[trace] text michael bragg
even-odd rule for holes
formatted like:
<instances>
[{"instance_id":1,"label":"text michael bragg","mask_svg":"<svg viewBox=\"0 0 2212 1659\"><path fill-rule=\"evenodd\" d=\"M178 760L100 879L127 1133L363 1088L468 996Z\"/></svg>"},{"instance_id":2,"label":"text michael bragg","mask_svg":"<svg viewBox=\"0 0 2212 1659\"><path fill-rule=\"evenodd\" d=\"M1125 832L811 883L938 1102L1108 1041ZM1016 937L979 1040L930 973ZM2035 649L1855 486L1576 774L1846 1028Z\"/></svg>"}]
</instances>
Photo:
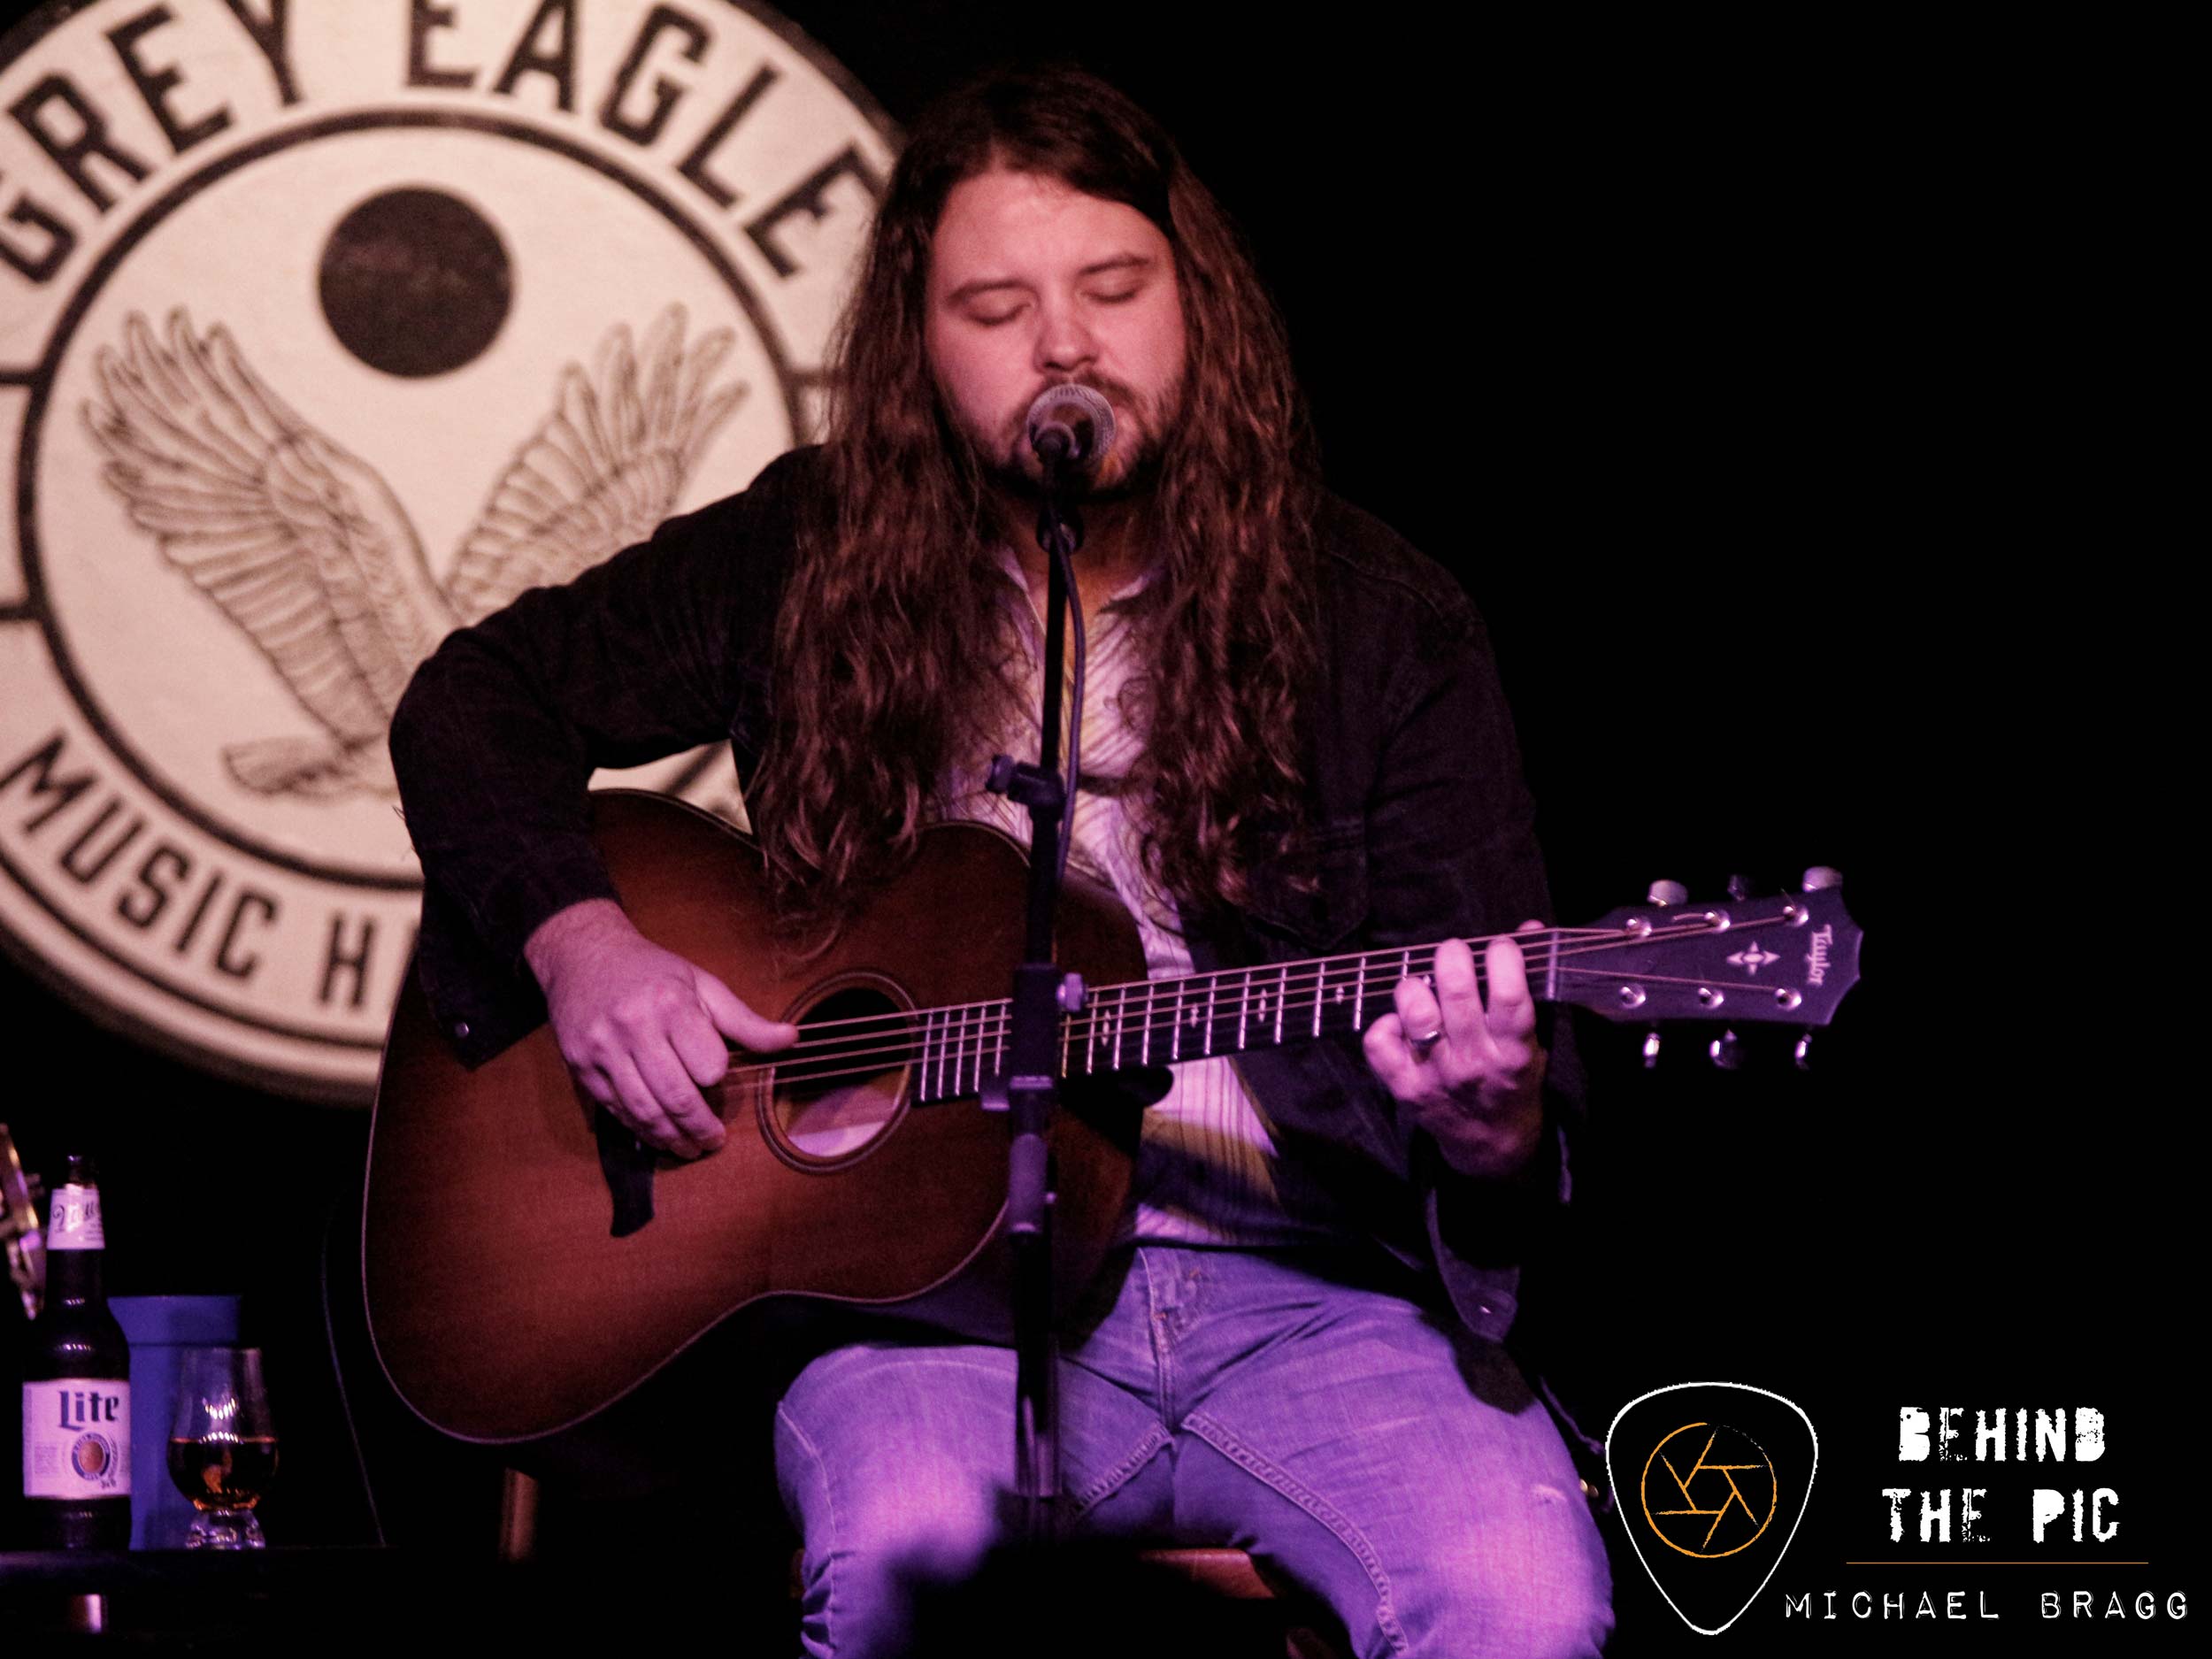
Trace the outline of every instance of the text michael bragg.
<instances>
[{"instance_id":1,"label":"text michael bragg","mask_svg":"<svg viewBox=\"0 0 2212 1659\"><path fill-rule=\"evenodd\" d=\"M2177 1590L2161 1596L2147 1589L2129 1595L2117 1591L2045 1590L1994 1595L1986 1590L1924 1592L1818 1591L1784 1595L1784 1618L1884 1620L1902 1619L1960 1620L2001 1618L2005 1607L2046 1619L2182 1620L2188 1611L2186 1596Z\"/></svg>"}]
</instances>

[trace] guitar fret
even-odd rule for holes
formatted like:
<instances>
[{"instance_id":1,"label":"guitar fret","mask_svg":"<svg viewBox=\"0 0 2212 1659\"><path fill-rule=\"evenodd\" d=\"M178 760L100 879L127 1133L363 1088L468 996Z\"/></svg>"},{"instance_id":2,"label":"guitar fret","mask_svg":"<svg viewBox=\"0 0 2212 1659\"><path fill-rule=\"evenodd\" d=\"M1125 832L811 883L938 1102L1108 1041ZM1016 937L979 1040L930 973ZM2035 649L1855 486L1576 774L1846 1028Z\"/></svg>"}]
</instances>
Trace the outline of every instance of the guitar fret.
<instances>
[{"instance_id":1,"label":"guitar fret","mask_svg":"<svg viewBox=\"0 0 2212 1659\"><path fill-rule=\"evenodd\" d=\"M921 1012L921 1034L919 1077L921 1095L926 1101L936 1098L932 1079L933 1018L930 1010L926 1010Z\"/></svg>"},{"instance_id":2,"label":"guitar fret","mask_svg":"<svg viewBox=\"0 0 2212 1659\"><path fill-rule=\"evenodd\" d=\"M1293 995L1294 972L1303 996L1305 974L1312 974L1311 1021L1299 1019L1298 1037L1319 1038L1332 1029L1364 1030L1373 976L1386 972L1395 979L1416 978L1433 988L1435 948L1409 947L1332 962L1322 959L1241 970L1234 1011L1236 1051L1294 1041L1290 1015L1305 1010ZM1082 1013L1063 1023L1063 1073L1073 1071L1074 1018L1083 1021L1083 1071L1093 1074L1153 1064L1153 1035L1163 1029L1167 1036L1165 1064L1182 1063L1187 1029L1199 1035L1194 1057L1212 1056L1224 1020L1220 994L1225 973L1218 972L1164 981L1168 993L1164 1020L1161 980L1137 981L1102 990ZM1006 1015L988 1016L978 1010L972 1037L969 1013L947 1011L942 1025L933 1023L925 1042L934 1043L937 1087L944 1087L942 1045L956 1042L950 1092L962 1092L968 1079L961 1066L971 1040L976 1044L973 1084L979 1091L988 1064L1002 1069L1009 1031ZM1546 957L1540 997L1554 1001L1563 940L1555 933L1542 941ZM1201 978L1206 982L1202 1008L1193 995Z\"/></svg>"},{"instance_id":3,"label":"guitar fret","mask_svg":"<svg viewBox=\"0 0 2212 1659\"><path fill-rule=\"evenodd\" d=\"M959 1029L959 1045L956 1052L954 1072L955 1094L965 1093L963 1070L968 1057L970 1042L969 1027L971 1015L969 1010L963 1010L960 1016ZM979 1088L979 1042L976 1049L979 1061L978 1086Z\"/></svg>"}]
</instances>

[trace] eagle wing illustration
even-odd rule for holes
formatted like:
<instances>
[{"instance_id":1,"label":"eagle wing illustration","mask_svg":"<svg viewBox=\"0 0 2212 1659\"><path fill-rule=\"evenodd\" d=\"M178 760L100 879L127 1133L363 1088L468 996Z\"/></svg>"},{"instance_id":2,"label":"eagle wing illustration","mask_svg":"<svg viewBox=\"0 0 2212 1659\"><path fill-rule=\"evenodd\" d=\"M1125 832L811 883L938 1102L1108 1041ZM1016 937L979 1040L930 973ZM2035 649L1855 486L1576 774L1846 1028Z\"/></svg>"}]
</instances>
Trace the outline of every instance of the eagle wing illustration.
<instances>
[{"instance_id":1,"label":"eagle wing illustration","mask_svg":"<svg viewBox=\"0 0 2212 1659\"><path fill-rule=\"evenodd\" d=\"M741 380L710 391L709 381L734 343L731 329L717 329L686 347L684 308L672 304L657 319L636 352L627 326L617 326L603 341L590 374L572 362L561 373L552 412L517 453L465 543L444 591L459 619L473 623L533 587L562 583L652 532L671 513L706 443L750 390Z\"/></svg>"},{"instance_id":2,"label":"eagle wing illustration","mask_svg":"<svg viewBox=\"0 0 2212 1659\"><path fill-rule=\"evenodd\" d=\"M165 342L137 312L127 320L123 351L102 349L95 363L103 396L83 406L88 432L107 459L101 476L122 500L133 523L156 538L165 559L185 573L252 640L326 736L262 740L226 749L225 758L236 780L257 792L326 795L392 788L384 734L408 677L454 623L404 511L380 474L302 419L251 371L222 325L197 335L184 311L172 311Z\"/></svg>"}]
</instances>

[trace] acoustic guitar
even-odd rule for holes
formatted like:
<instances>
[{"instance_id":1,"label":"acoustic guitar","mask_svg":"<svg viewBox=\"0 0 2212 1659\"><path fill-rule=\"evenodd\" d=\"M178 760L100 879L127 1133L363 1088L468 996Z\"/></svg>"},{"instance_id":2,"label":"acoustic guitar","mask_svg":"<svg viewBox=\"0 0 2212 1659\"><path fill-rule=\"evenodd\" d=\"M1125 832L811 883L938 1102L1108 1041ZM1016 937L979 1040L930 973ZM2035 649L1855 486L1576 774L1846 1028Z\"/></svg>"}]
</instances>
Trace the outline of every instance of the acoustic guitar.
<instances>
[{"instance_id":1,"label":"acoustic guitar","mask_svg":"<svg viewBox=\"0 0 2212 1659\"><path fill-rule=\"evenodd\" d=\"M373 1346L401 1398L433 1425L463 1440L512 1444L568 1430L625 1396L738 1310L785 1296L881 1308L972 1331L993 1322L1008 1137L1005 1115L982 1103L1004 1056L1010 981L1023 939L1024 852L994 828L957 823L930 829L910 869L842 930L830 951L794 966L768 948L772 914L757 850L718 819L664 797L612 792L594 796L594 834L629 913L644 934L721 977L752 1008L801 1025L797 1046L773 1056L735 1053L730 1074L709 1095L730 1132L719 1151L695 1161L645 1158L579 1090L544 1026L472 1072L453 1057L411 975L394 1014L373 1119L362 1242L365 1288ZM1064 1302L1095 1274L1125 1208L1145 1090L1112 1087L1183 1062L1362 1031L1389 1007L1399 978L1432 971L1432 945L1149 979L1135 925L1108 890L1071 871L1058 920L1057 956L1088 987L1059 1033L1066 1100L1054 1129L1054 1267ZM1833 887L1765 900L1624 908L1594 924L1518 934L1535 995L1620 1018L1824 1025L1855 979L1859 936Z\"/></svg>"}]
</instances>

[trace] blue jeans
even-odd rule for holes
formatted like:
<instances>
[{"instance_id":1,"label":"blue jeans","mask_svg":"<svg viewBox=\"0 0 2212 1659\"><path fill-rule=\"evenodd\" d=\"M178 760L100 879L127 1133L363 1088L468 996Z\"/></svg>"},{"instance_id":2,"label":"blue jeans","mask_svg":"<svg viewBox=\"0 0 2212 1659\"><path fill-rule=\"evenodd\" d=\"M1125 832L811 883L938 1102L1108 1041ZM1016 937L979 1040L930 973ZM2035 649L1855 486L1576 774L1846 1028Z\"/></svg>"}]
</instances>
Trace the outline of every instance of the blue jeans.
<instances>
[{"instance_id":1,"label":"blue jeans","mask_svg":"<svg viewBox=\"0 0 2212 1659\"><path fill-rule=\"evenodd\" d=\"M1361 1655L1537 1655L1596 1653L1611 1624L1607 1557L1558 1431L1509 1358L1373 1275L1317 1277L1294 1254L1146 1246L1116 1257L1087 1315L1064 1341L1058 1374L1064 1535L1235 1546L1328 1603ZM1013 1354L1000 1348L929 1344L895 1336L833 1349L807 1366L781 1401L775 1426L779 1482L806 1547L803 1638L809 1654L849 1655L905 1652L916 1590L969 1575L1007 1535L1013 1482Z\"/></svg>"}]
</instances>

